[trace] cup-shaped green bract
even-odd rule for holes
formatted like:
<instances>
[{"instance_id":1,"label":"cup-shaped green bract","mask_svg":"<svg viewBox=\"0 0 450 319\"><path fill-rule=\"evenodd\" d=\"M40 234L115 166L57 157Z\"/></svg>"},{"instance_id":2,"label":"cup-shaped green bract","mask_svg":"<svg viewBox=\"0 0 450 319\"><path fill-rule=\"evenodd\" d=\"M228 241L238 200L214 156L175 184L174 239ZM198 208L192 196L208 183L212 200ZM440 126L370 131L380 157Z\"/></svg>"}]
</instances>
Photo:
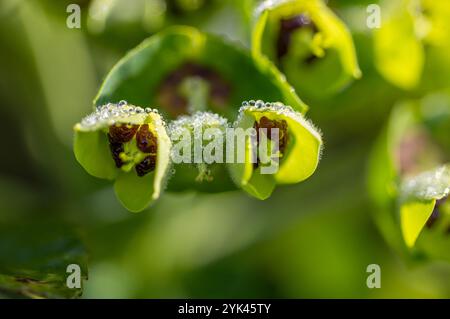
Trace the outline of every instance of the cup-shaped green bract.
<instances>
[{"instance_id":1,"label":"cup-shaped green bract","mask_svg":"<svg viewBox=\"0 0 450 319\"><path fill-rule=\"evenodd\" d=\"M418 101L410 101L401 103L395 107L385 130L379 140L371 157L369 175L369 188L377 208L374 212L375 220L384 236L391 245L401 252L408 256L424 255L429 258L443 259L450 260L450 238L448 234L450 223L447 198L450 190L450 177L449 173L450 145L447 133L450 127L450 96L445 93L436 93Z\"/></svg>"},{"instance_id":2,"label":"cup-shaped green bract","mask_svg":"<svg viewBox=\"0 0 450 319\"><path fill-rule=\"evenodd\" d=\"M143 109L123 101L118 104L111 103L98 107L96 111L86 117L79 123L75 125L74 153L77 160L88 173L96 177L115 181L114 187L117 196L122 204L130 211L138 212L143 210L159 197L165 186L166 178L170 163L170 156L171 142L167 133L164 121L158 112L149 108Z\"/></svg>"},{"instance_id":3,"label":"cup-shaped green bract","mask_svg":"<svg viewBox=\"0 0 450 319\"><path fill-rule=\"evenodd\" d=\"M344 87L354 78L359 78L361 74L358 64L353 42L350 33L342 21L320 0L282 0L278 1L265 1L256 9L254 26L252 36L252 49L254 56L258 59L265 56L275 63L285 74L290 83L302 94L316 97L334 93Z\"/></svg>"},{"instance_id":4,"label":"cup-shaped green bract","mask_svg":"<svg viewBox=\"0 0 450 319\"><path fill-rule=\"evenodd\" d=\"M251 195L259 199L265 199L269 197L277 184L293 184L303 181L313 174L317 167L321 155L322 141L320 133L302 114L279 102L275 103L266 103L259 100L257 101L244 102L239 112L238 118L234 124L234 136L228 138L228 143L236 141L236 145L234 149L235 157L229 164L230 175L235 183Z\"/></svg>"},{"instance_id":5,"label":"cup-shaped green bract","mask_svg":"<svg viewBox=\"0 0 450 319\"><path fill-rule=\"evenodd\" d=\"M144 106L156 106L166 119L176 119L179 115L191 114L197 111L211 111L231 120L235 119L236 106L251 96L256 96L269 100L278 100L291 105L298 111L305 112L307 108L301 101L279 71L268 60L264 63L256 64L248 52L237 44L230 43L219 37L205 34L191 27L172 27L147 39L118 62L106 78L94 102L99 105L124 99L134 104Z\"/></svg>"}]
</instances>

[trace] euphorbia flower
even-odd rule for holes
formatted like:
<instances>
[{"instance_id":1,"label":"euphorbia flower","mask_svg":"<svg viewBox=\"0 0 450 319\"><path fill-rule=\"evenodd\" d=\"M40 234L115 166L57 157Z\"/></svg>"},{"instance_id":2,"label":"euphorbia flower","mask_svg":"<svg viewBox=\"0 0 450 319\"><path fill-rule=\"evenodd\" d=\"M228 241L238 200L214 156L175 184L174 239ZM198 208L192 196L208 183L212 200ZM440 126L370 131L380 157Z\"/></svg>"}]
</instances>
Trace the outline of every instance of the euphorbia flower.
<instances>
[{"instance_id":1,"label":"euphorbia flower","mask_svg":"<svg viewBox=\"0 0 450 319\"><path fill-rule=\"evenodd\" d=\"M322 147L322 139L318 130L300 113L281 103L265 103L261 101L244 102L240 110L238 118L233 128L242 128L243 130L254 129L254 136L247 135L245 142L245 162L230 163L229 166L232 178L237 185L256 198L265 199L269 197L277 184L293 184L303 181L313 174L317 167L320 158ZM273 134L274 129L277 129L277 134ZM264 143L268 146L261 147Z\"/></svg>"},{"instance_id":2,"label":"euphorbia flower","mask_svg":"<svg viewBox=\"0 0 450 319\"><path fill-rule=\"evenodd\" d=\"M272 61L285 73L288 80L301 94L317 96L333 93L342 88L350 82L352 78L357 78L361 76L351 35L342 21L320 0L265 0L257 8L255 14L255 20L252 37L252 49L254 56L258 59L264 55Z\"/></svg>"},{"instance_id":3,"label":"euphorbia flower","mask_svg":"<svg viewBox=\"0 0 450 319\"><path fill-rule=\"evenodd\" d=\"M375 220L386 240L400 252L409 257L418 255L431 259L443 259L450 260L449 248L450 244L450 213L448 197L450 192L450 168L449 164L450 154L450 140L447 133L450 127L450 95L444 91L426 96L420 100L405 101L395 106L386 128L371 156L369 181L370 191L376 207L374 214Z\"/></svg>"},{"instance_id":4,"label":"euphorbia flower","mask_svg":"<svg viewBox=\"0 0 450 319\"><path fill-rule=\"evenodd\" d=\"M76 158L86 171L93 176L106 179L115 180L114 186L117 197L128 210L137 212L143 210L159 197L164 187L165 178L169 167L171 142L167 134L164 121L158 112L149 108L145 109L128 104L124 101L117 104L109 104L98 107L96 111L86 117L79 123L75 125L75 137L74 150Z\"/></svg>"}]
</instances>

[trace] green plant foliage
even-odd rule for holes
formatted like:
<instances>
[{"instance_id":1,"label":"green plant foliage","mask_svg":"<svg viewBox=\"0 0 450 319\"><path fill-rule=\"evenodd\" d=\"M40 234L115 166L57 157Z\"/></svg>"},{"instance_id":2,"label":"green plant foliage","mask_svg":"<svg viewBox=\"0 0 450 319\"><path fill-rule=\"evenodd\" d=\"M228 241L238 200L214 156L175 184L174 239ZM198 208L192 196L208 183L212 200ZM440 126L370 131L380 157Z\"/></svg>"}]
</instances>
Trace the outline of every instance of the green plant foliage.
<instances>
[{"instance_id":1,"label":"green plant foliage","mask_svg":"<svg viewBox=\"0 0 450 319\"><path fill-rule=\"evenodd\" d=\"M257 96L262 99L287 103L300 112L305 112L308 108L301 101L277 69L270 62L265 61L257 65L246 51L237 44L231 44L218 37L205 34L193 28L187 27L173 27L151 37L129 53L113 68L106 78L94 102L97 106L116 101L125 100L131 103L145 107L158 107L159 111L168 119L174 119L180 115L191 113L195 111L212 111L231 120L235 118L236 111L241 102L252 96ZM203 98L205 102L190 108L190 101L198 101L199 97L192 96L193 92L185 87L197 84L187 81L192 78L200 80L206 88L207 94Z\"/></svg>"},{"instance_id":2,"label":"green plant foliage","mask_svg":"<svg viewBox=\"0 0 450 319\"><path fill-rule=\"evenodd\" d=\"M447 173L450 165L450 1L444 0L79 0L0 0L0 105L2 152L0 159L0 298L355 298L450 298L450 204ZM238 129L251 131L239 150L214 142L214 138ZM180 131L194 140L186 144L187 162L177 162L174 157L181 146L174 133ZM71 263L81 265L82 288L68 289ZM381 289L368 289L367 279L372 280L373 263L381 267ZM205 155L241 156L242 161L219 163L206 161ZM194 161L200 143L203 162Z\"/></svg>"},{"instance_id":3,"label":"green plant foliage","mask_svg":"<svg viewBox=\"0 0 450 319\"><path fill-rule=\"evenodd\" d=\"M35 220L27 223L21 222L4 223L0 225L0 295L20 297L39 298L70 298L79 297L82 293L82 288L67 288L66 279L69 275L66 271L68 265L76 264L80 267L82 279L87 279L87 254L77 234L70 228L64 224L58 222L40 221Z\"/></svg>"},{"instance_id":4,"label":"green plant foliage","mask_svg":"<svg viewBox=\"0 0 450 319\"><path fill-rule=\"evenodd\" d=\"M334 93L341 89L353 79L361 76L352 39L350 34L346 27L321 0L294 0L282 1L264 1L256 10L254 27L252 37L252 48L254 56L259 60L263 55L275 62L280 69L285 73L289 81L300 93L316 97Z\"/></svg>"},{"instance_id":5,"label":"green plant foliage","mask_svg":"<svg viewBox=\"0 0 450 319\"><path fill-rule=\"evenodd\" d=\"M87 29L89 33L108 45L121 48L138 44L145 37L160 31L168 26L180 24L194 26L203 29L210 29L211 24L213 24L222 10L231 9L236 12L236 19L243 24L246 22L250 4L254 0L167 0L135 0L131 2L126 0L105 1L103 0L92 0L89 5L87 17ZM241 32L247 31L245 30L238 30Z\"/></svg>"}]
</instances>

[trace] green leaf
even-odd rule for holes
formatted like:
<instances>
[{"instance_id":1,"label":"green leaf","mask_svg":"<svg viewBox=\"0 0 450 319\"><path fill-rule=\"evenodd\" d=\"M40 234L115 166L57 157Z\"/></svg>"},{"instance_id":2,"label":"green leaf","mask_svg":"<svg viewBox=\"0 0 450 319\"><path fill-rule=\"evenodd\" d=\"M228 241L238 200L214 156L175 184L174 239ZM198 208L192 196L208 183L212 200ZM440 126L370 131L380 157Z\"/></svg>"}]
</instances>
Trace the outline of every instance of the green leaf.
<instances>
[{"instance_id":1,"label":"green leaf","mask_svg":"<svg viewBox=\"0 0 450 319\"><path fill-rule=\"evenodd\" d=\"M234 43L230 43L219 37L205 34L193 28L187 27L173 27L149 38L129 53L115 65L104 81L94 103L100 105L113 101L126 100L137 105L146 106L158 105L159 109L165 117L173 119L182 114L193 113L187 108L186 101L193 98L181 90L183 82L170 85L168 79L175 74L182 76L185 80L198 77L203 78L209 85L213 82L220 85L221 95L210 95L206 104L208 108L202 111L212 111L230 119L234 119L237 107L242 101L254 96L269 100L278 100L291 105L295 109L304 113L308 108L298 97L278 70L268 61L256 64L246 50ZM161 87L166 84L164 92Z\"/></svg>"},{"instance_id":2,"label":"green leaf","mask_svg":"<svg viewBox=\"0 0 450 319\"><path fill-rule=\"evenodd\" d=\"M77 234L68 226L55 221L35 220L30 222L12 223L5 223L0 226L0 294L9 297L46 298L72 298L81 296L82 289L75 288L71 289L66 286L66 278L70 274L66 272L68 265L76 264L80 267L82 279L87 279L87 256L86 251Z\"/></svg>"},{"instance_id":3,"label":"green leaf","mask_svg":"<svg viewBox=\"0 0 450 319\"><path fill-rule=\"evenodd\" d=\"M409 248L413 247L420 233L424 227L427 221L430 217L436 204L436 200L431 200L424 202L416 201L403 203L400 208L401 227L403 236L406 244Z\"/></svg>"},{"instance_id":4,"label":"green leaf","mask_svg":"<svg viewBox=\"0 0 450 319\"><path fill-rule=\"evenodd\" d=\"M265 1L256 9L254 26L252 36L252 53L259 61L263 56L275 62L298 91L308 95L319 96L326 94L332 94L341 89L353 79L361 76L353 43L350 33L346 27L321 0L293 0L291 1ZM299 18L304 16L306 22L301 25L297 25L293 30L282 30L283 21ZM285 52L280 50L285 45Z\"/></svg>"}]
</instances>

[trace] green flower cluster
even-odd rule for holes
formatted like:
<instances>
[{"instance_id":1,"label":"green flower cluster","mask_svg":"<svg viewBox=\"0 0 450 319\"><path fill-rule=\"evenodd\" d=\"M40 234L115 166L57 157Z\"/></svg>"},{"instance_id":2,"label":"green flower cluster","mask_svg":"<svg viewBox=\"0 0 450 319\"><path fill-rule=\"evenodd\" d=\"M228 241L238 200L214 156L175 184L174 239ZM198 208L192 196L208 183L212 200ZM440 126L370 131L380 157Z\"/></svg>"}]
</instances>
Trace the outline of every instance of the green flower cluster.
<instances>
[{"instance_id":1,"label":"green flower cluster","mask_svg":"<svg viewBox=\"0 0 450 319\"><path fill-rule=\"evenodd\" d=\"M109 104L99 107L75 126L75 139L74 150L77 160L91 175L101 178L115 180L114 186L117 197L128 210L137 212L146 208L159 197L168 182L176 184L178 190L192 189L203 190L198 185L208 188L213 184L217 191L222 191L227 178L234 181L234 187L240 187L249 194L259 199L265 199L270 196L276 184L291 184L300 182L312 175L316 168L320 157L322 142L320 134L300 113L281 103L265 103L261 101L244 102L233 125L229 124L227 119L209 112L197 112L191 115L184 115L166 125L164 120L157 110L145 109L123 102L116 104ZM252 136L246 134L244 142L243 161L236 160L237 147L232 149L231 161L223 161L223 154L230 149L223 142L217 147L214 143L216 161L205 161L201 158L196 158L196 147L200 149L200 155L209 148L208 142L212 137L205 134L208 129L216 129L216 136L221 141L226 140L227 129L263 128L267 130L279 129L279 151L276 155L277 170L270 174L264 174L263 170L267 163L260 158L252 160L253 154L259 154L251 148L258 146L263 138L271 140L271 132L258 133L258 144L249 143ZM187 161L183 162L173 161L174 156L179 155L180 149L187 153ZM187 142L178 138L186 133L190 136Z\"/></svg>"}]
</instances>

